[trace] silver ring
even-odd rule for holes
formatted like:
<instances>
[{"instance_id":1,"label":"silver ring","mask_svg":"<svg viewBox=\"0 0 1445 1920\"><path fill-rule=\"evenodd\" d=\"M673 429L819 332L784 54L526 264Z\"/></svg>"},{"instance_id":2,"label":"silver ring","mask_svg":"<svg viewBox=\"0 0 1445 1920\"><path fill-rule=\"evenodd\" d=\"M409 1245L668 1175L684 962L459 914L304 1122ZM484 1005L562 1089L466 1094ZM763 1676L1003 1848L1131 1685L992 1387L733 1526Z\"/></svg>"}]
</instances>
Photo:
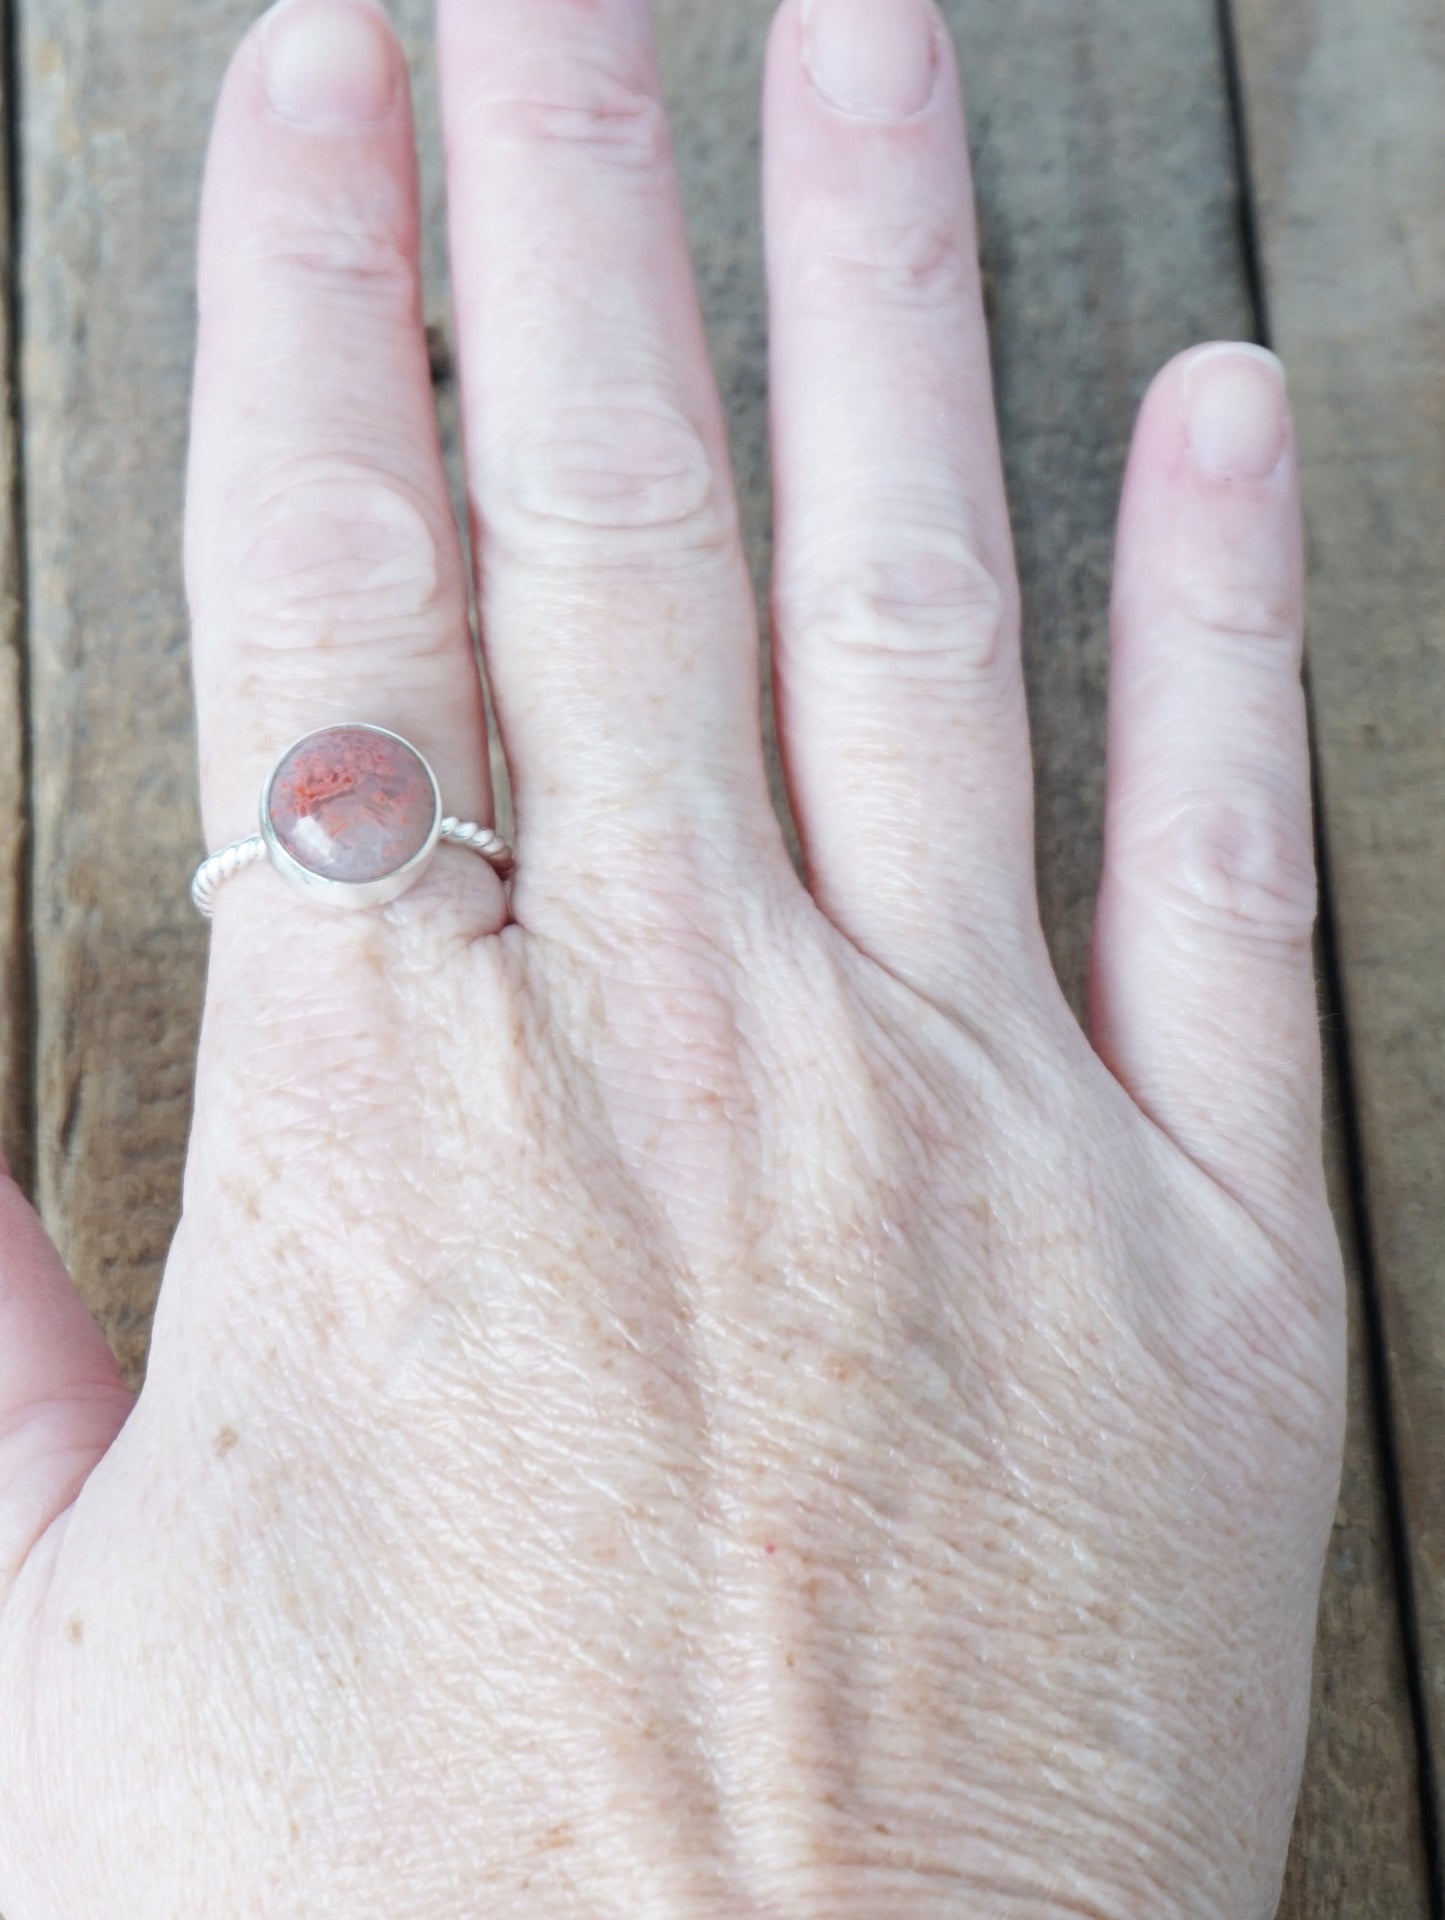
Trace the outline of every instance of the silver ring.
<instances>
[{"instance_id":1,"label":"silver ring","mask_svg":"<svg viewBox=\"0 0 1445 1920\"><path fill-rule=\"evenodd\" d=\"M512 849L493 830L443 814L438 782L426 759L400 735L369 723L351 722L319 729L294 742L279 758L262 788L259 831L209 855L197 869L189 889L197 911L209 919L219 887L233 874L264 858L292 886L316 902L348 910L384 904L404 894L425 872L441 843L453 844L482 855L504 879L513 871Z\"/></svg>"}]
</instances>

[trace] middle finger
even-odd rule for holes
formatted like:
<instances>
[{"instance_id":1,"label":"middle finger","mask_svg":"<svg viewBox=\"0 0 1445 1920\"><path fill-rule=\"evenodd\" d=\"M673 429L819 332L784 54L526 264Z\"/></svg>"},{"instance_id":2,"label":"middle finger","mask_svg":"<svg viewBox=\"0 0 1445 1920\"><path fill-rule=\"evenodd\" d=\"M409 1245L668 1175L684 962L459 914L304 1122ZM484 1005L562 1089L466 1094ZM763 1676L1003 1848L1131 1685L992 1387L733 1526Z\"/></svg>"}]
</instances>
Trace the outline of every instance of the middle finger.
<instances>
[{"instance_id":1,"label":"middle finger","mask_svg":"<svg viewBox=\"0 0 1445 1920\"><path fill-rule=\"evenodd\" d=\"M769 806L761 752L755 618L728 469L725 430L694 290L646 0L439 0L441 67L449 151L453 268L486 656L515 791L519 846L519 918L534 926L542 900L559 896L579 863L626 875L620 863L688 841L724 858L780 842Z\"/></svg>"}]
</instances>

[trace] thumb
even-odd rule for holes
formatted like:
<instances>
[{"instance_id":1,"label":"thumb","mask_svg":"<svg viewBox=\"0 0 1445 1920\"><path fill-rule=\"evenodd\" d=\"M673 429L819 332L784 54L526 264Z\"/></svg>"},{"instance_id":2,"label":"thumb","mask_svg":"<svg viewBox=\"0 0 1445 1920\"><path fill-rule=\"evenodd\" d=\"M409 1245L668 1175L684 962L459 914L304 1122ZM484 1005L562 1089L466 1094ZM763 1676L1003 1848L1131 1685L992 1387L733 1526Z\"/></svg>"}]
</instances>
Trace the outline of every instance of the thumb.
<instances>
[{"instance_id":1,"label":"thumb","mask_svg":"<svg viewBox=\"0 0 1445 1920\"><path fill-rule=\"evenodd\" d=\"M0 1161L0 1600L5 1596L37 1542L72 1502L126 1419L133 1401L102 1333L85 1308L37 1215Z\"/></svg>"}]
</instances>

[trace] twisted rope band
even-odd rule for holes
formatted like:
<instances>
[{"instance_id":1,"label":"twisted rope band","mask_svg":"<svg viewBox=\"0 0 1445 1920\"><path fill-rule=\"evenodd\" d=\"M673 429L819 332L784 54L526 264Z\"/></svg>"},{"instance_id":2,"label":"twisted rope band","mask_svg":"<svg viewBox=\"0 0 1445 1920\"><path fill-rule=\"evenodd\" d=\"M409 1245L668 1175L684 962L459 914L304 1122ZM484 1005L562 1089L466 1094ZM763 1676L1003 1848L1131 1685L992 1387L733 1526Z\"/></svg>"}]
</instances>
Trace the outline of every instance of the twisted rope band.
<instances>
[{"instance_id":1,"label":"twisted rope band","mask_svg":"<svg viewBox=\"0 0 1445 1920\"><path fill-rule=\"evenodd\" d=\"M216 896L221 885L234 874L267 857L266 843L260 835L249 835L219 850L201 863L192 880L190 892L195 909L206 919L212 918ZM501 878L509 877L514 867L514 856L509 844L491 829L449 816L440 823L438 840L471 850L488 861Z\"/></svg>"}]
</instances>

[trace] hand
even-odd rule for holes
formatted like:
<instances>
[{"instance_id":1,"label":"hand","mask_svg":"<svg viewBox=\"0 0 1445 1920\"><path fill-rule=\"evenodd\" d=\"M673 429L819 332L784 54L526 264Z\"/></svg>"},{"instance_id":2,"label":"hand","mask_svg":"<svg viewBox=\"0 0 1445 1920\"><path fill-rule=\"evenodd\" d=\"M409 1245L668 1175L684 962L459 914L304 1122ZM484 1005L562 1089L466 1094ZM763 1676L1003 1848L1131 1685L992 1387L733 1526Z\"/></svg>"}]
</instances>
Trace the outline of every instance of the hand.
<instances>
[{"instance_id":1,"label":"hand","mask_svg":"<svg viewBox=\"0 0 1445 1920\"><path fill-rule=\"evenodd\" d=\"M766 796L750 596L640 0L441 0L455 283L484 644L516 797L518 870L511 902L482 860L448 849L401 902L334 916L253 867L220 893L184 1207L136 1405L15 1189L0 1190L0 1907L9 1920L458 1920L1210 1916L1274 1911L1302 1753L1314 1612L1342 1445L1342 1273L1322 1188L1296 474L1280 376L1257 351L1206 347L1166 368L1145 403L1125 493L1117 581L1106 855L1087 1041L1053 980L1038 922L1018 619L956 90L943 31L915 0L785 0L770 49L766 119L778 525L776 684L809 888L795 879ZM209 844L246 832L267 766L298 733L343 718L391 725L429 753L451 812L488 819L486 736L419 321L412 139L400 53L368 0L291 0L247 38L224 88L208 175L187 555Z\"/></svg>"}]
</instances>

